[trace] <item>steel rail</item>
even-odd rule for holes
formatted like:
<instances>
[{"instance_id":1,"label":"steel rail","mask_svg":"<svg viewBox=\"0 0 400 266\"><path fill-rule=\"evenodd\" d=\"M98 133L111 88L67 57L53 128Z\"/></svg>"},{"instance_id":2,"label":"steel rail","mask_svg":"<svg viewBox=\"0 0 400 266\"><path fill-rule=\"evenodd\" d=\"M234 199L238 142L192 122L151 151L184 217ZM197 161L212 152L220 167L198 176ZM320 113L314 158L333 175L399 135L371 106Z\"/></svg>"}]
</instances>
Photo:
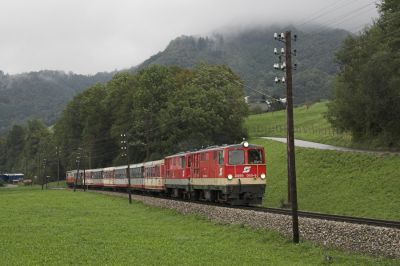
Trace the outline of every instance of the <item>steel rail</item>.
<instances>
[{"instance_id":1,"label":"steel rail","mask_svg":"<svg viewBox=\"0 0 400 266\"><path fill-rule=\"evenodd\" d=\"M394 228L400 229L400 221L387 220L359 217L339 215L322 213L305 211L298 211L299 216L305 218L310 218L324 220L341 222L357 224L377 226L381 227ZM244 206L240 206L237 208L243 209L252 210L260 212L274 213L278 214L287 215L291 215L291 209L272 208L249 206L250 207Z\"/></svg>"}]
</instances>

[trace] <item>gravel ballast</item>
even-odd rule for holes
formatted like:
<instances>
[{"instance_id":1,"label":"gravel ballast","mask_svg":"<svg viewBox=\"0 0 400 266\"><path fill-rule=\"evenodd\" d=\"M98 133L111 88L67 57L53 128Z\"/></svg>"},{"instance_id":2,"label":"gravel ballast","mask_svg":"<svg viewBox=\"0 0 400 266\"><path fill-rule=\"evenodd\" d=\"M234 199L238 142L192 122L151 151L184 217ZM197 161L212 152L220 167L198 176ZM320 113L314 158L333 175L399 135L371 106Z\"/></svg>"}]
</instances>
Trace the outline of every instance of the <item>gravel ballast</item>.
<instances>
[{"instance_id":1,"label":"gravel ballast","mask_svg":"<svg viewBox=\"0 0 400 266\"><path fill-rule=\"evenodd\" d=\"M305 240L331 247L360 253L369 255L390 257L400 259L400 229L355 224L299 217L300 238ZM179 201L139 195L132 195L134 200L138 200L148 205L175 210L183 214L193 214L200 215L214 222L226 224L237 224L249 226L258 229L270 229L275 230L288 237L292 237L292 229L291 216L279 214L269 213L206 205L195 203ZM127 197L127 193L120 193L101 191L92 191L104 194L110 194L116 196Z\"/></svg>"}]
</instances>

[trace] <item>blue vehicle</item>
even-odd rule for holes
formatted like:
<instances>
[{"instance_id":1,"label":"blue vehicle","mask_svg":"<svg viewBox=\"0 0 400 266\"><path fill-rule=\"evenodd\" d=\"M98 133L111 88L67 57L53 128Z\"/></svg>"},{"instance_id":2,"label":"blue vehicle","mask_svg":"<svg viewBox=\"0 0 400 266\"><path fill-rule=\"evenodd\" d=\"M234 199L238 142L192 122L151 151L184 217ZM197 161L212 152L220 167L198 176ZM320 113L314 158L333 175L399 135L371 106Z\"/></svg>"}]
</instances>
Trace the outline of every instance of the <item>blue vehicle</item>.
<instances>
[{"instance_id":1,"label":"blue vehicle","mask_svg":"<svg viewBox=\"0 0 400 266\"><path fill-rule=\"evenodd\" d=\"M0 175L0 179L4 179L2 180L7 183L11 183L23 181L24 177L24 174L20 173L3 173L1 174Z\"/></svg>"}]
</instances>

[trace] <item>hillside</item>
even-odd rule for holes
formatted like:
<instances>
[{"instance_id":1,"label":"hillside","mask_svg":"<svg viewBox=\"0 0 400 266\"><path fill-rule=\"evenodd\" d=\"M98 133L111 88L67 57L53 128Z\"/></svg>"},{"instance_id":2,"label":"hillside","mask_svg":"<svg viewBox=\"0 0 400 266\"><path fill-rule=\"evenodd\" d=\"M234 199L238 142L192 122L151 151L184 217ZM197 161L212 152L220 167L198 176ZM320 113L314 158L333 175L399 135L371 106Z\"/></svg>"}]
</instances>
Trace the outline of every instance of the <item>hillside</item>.
<instances>
[{"instance_id":1,"label":"hillside","mask_svg":"<svg viewBox=\"0 0 400 266\"><path fill-rule=\"evenodd\" d=\"M272 68L277 59L273 53L274 47L281 47L281 44L273 39L273 33L280 30L272 27L249 29L233 34L215 34L210 37L204 37L182 36L170 42L166 49L151 57L137 68L141 69L153 64L174 65L189 68L200 62L205 62L213 64L225 64L231 67L244 81L247 86L270 95L284 96L283 87L275 85L273 80L276 75L283 75ZM314 101L318 99L326 99L330 93L330 79L336 72L337 67L334 63L334 55L349 32L342 30L329 30L316 34L310 34L297 30L292 31L298 35L298 41L293 44L294 49L297 49L297 55L293 61L299 65L294 78L295 84L294 95L296 103ZM261 95L246 87L247 95L254 95L256 99L261 99Z\"/></svg>"},{"instance_id":2,"label":"hillside","mask_svg":"<svg viewBox=\"0 0 400 266\"><path fill-rule=\"evenodd\" d=\"M295 137L299 139L334 145L348 147L367 148L364 143L353 143L351 136L347 133L342 133L335 131L325 117L325 113L327 112L327 102L321 102L306 106L300 106L294 109L294 117ZM250 137L286 137L286 110L271 112L261 114L251 115L247 118L245 122Z\"/></svg>"},{"instance_id":3,"label":"hillside","mask_svg":"<svg viewBox=\"0 0 400 266\"><path fill-rule=\"evenodd\" d=\"M30 118L38 118L49 124L53 123L58 117L69 100L77 93L96 83L104 83L111 79L113 73L98 73L92 76L82 75L57 71L44 71L34 72L12 75L5 74L0 70L0 134L5 132L12 124L20 124Z\"/></svg>"},{"instance_id":4,"label":"hillside","mask_svg":"<svg viewBox=\"0 0 400 266\"><path fill-rule=\"evenodd\" d=\"M130 68L131 73L153 64L170 65L177 65L188 69L201 62L205 62L213 64L224 64L230 66L244 81L247 86L270 95L284 96L284 87L273 85L273 77L283 74L273 70L272 66L276 59L273 53L273 48L280 46L272 37L277 28L263 28L259 27L235 33L214 34L209 37L182 36L171 41L165 50L156 54L138 66ZM99 73L93 76L82 75L57 71L46 71L32 72L14 75L5 74L0 70L0 135L8 130L12 124L20 124L30 118L39 118L49 125L56 120L68 101L77 93L96 83L104 83L111 79L114 73ZM294 45L298 52L295 61L298 65L298 69L295 74L295 86L294 95L296 103L307 102L328 98L330 90L330 81L336 70L333 58L343 39L347 36L348 32L341 30L327 30L318 34L307 34L301 31L293 30L300 37ZM262 98L259 94L247 88L246 93L258 101Z\"/></svg>"},{"instance_id":5,"label":"hillside","mask_svg":"<svg viewBox=\"0 0 400 266\"><path fill-rule=\"evenodd\" d=\"M299 209L304 210L337 214L399 220L398 207L400 203L398 190L396 190L400 185L398 175L397 166L400 162L400 156L392 154L369 154L323 150L296 147L296 162ZM264 136L286 137L286 111L280 111L248 116L246 126L252 143L263 145L266 151L268 174L267 181L268 185L264 205L271 207L280 207L282 203L287 201L287 149L286 144L256 138ZM301 106L294 109L295 138L340 146L363 148L376 148L367 143L353 143L350 134L336 132L326 120L327 102L322 102L308 106Z\"/></svg>"},{"instance_id":6,"label":"hillside","mask_svg":"<svg viewBox=\"0 0 400 266\"><path fill-rule=\"evenodd\" d=\"M400 220L400 214L398 210L400 205L400 195L398 189L400 185L400 181L397 169L400 162L400 156L388 154L382 155L366 154L313 149L296 147L296 166L298 199L299 209L303 210L345 215L383 219ZM270 207L280 207L283 202L287 202L287 149L286 144L255 138L250 140L252 143L264 145L266 152L268 172L267 179L268 187L265 194L264 205Z\"/></svg>"}]
</instances>

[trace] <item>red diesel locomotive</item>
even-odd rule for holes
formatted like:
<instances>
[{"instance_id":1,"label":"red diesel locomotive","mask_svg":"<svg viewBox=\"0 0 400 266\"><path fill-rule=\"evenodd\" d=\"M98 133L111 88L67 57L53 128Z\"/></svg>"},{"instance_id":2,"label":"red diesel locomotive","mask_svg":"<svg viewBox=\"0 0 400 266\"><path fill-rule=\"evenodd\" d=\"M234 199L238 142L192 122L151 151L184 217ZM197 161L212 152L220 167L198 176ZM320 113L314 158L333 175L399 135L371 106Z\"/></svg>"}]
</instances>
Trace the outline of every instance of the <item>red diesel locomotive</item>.
<instances>
[{"instance_id":1,"label":"red diesel locomotive","mask_svg":"<svg viewBox=\"0 0 400 266\"><path fill-rule=\"evenodd\" d=\"M169 156L162 160L129 165L129 169L131 180L131 189L148 192L156 192L165 194L175 197L224 203L235 205L261 204L265 192L266 182L266 165L264 147L256 145L249 145L246 141L240 144L215 146L196 151L184 152ZM85 171L85 185L91 187L128 188L127 167L127 166L110 167L101 169L91 169ZM72 187L77 176L77 170L67 172L67 184ZM83 184L83 173L79 173L78 181L79 185Z\"/></svg>"}]
</instances>

